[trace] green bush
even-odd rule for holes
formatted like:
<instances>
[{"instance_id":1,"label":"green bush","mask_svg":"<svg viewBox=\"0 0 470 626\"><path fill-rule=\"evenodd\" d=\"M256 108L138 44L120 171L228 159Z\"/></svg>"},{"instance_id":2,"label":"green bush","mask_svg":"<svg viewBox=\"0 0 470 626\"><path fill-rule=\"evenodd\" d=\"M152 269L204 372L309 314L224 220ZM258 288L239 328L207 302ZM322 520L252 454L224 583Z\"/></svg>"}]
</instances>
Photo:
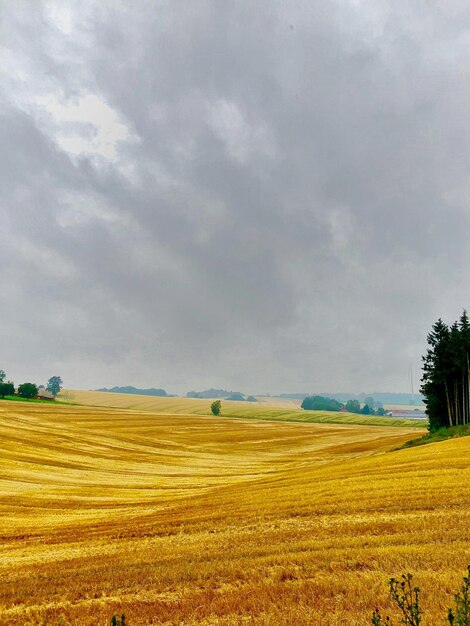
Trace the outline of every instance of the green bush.
<instances>
[{"instance_id":1,"label":"green bush","mask_svg":"<svg viewBox=\"0 0 470 626\"><path fill-rule=\"evenodd\" d=\"M302 401L301 406L302 409L307 410L336 411L340 411L344 406L341 402L329 397L325 397L316 395L311 395L313 396L308 396Z\"/></svg>"},{"instance_id":2,"label":"green bush","mask_svg":"<svg viewBox=\"0 0 470 626\"><path fill-rule=\"evenodd\" d=\"M9 381L10 382L0 382L0 397L3 398L6 396L9 396L14 395L15 391L14 385L13 383Z\"/></svg>"},{"instance_id":3,"label":"green bush","mask_svg":"<svg viewBox=\"0 0 470 626\"><path fill-rule=\"evenodd\" d=\"M37 386L35 384L26 382L18 386L18 395L25 398L34 398L37 396L38 390Z\"/></svg>"},{"instance_id":4,"label":"green bush","mask_svg":"<svg viewBox=\"0 0 470 626\"><path fill-rule=\"evenodd\" d=\"M215 400L211 405L211 412L216 416L220 415L221 411L221 401L219 400Z\"/></svg>"}]
</instances>

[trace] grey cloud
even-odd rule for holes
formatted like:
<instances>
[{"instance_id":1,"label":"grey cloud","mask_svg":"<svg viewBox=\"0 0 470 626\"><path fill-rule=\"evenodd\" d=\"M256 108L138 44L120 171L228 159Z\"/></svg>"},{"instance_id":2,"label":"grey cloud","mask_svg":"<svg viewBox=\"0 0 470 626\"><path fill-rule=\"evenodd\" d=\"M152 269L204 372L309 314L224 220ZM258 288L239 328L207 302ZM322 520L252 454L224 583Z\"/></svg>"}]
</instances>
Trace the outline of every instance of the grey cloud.
<instances>
[{"instance_id":1,"label":"grey cloud","mask_svg":"<svg viewBox=\"0 0 470 626\"><path fill-rule=\"evenodd\" d=\"M404 389L410 362L418 369L428 327L438 315L454 318L466 304L469 220L468 215L468 47L464 2L310 2L228 3L208 0L188 4L140 1L131 8L122 3L66 3L18 2L4 8L1 36L7 61L2 77L2 219L0 257L10 288L0 296L4 365L17 378L43 379L57 369L71 385L90 387L124 383L163 386L174 392L210 385L260 391Z\"/></svg>"}]
</instances>

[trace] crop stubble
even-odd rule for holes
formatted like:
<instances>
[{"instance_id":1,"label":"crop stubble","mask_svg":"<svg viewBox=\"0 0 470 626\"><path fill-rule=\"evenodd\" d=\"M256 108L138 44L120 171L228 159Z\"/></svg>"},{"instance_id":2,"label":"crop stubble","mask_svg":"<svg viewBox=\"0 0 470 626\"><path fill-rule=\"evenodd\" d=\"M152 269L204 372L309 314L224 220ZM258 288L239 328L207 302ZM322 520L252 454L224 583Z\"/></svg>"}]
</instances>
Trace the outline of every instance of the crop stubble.
<instances>
[{"instance_id":1,"label":"crop stubble","mask_svg":"<svg viewBox=\"0 0 470 626\"><path fill-rule=\"evenodd\" d=\"M113 612L124 612L131 626L151 624L367 624L373 606L386 602L387 577L410 569L426 590L440 582L440 590L432 600L424 594L431 623L448 601L470 556L467 540L470 519L469 492L470 442L468 438L389 452L420 433L410 428L260 421L77 406L0 403L0 459L1 569L0 624L107 624Z\"/></svg>"}]
</instances>

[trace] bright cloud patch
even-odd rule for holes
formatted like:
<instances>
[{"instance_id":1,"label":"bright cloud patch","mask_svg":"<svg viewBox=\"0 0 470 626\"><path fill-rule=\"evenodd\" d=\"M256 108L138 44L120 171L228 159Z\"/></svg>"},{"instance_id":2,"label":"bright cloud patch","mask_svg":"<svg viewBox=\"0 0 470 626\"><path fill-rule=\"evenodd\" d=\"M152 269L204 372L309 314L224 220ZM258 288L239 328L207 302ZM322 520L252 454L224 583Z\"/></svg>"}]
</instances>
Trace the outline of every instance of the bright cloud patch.
<instances>
[{"instance_id":1,"label":"bright cloud patch","mask_svg":"<svg viewBox=\"0 0 470 626\"><path fill-rule=\"evenodd\" d=\"M97 96L92 93L81 98L76 102L69 103L60 102L56 97L50 96L38 99L38 103L52 118L55 128L54 136L56 141L62 149L73 155L84 155L99 156L114 162L118 157L120 143L137 140L135 136L123 121L118 113Z\"/></svg>"}]
</instances>

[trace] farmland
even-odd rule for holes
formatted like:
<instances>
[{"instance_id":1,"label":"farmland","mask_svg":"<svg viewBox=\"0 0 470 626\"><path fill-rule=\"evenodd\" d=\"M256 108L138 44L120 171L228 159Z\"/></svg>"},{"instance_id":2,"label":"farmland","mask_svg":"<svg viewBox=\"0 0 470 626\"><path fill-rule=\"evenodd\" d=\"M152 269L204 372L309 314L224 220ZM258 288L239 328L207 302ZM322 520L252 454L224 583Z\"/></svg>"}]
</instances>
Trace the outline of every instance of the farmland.
<instances>
[{"instance_id":1,"label":"farmland","mask_svg":"<svg viewBox=\"0 0 470 626\"><path fill-rule=\"evenodd\" d=\"M304 411L289 400L271 398L266 402L252 403L223 400L223 406L222 413L224 417L276 421L291 421L311 423L329 423L413 427L426 427L425 420L380 417L327 411ZM91 406L148 411L155 413L194 415L200 416L210 414L210 406L211 400L203 399L172 397L156 397L105 392L68 390L63 392L60 397L62 401Z\"/></svg>"},{"instance_id":2,"label":"farmland","mask_svg":"<svg viewBox=\"0 0 470 626\"><path fill-rule=\"evenodd\" d=\"M175 410L180 399L168 398L167 413L148 409L53 405L0 402L0 511L2 519L0 625L40 624L89 626L109 623L111 614L124 612L130 626L153 624L241 625L368 624L373 606L386 604L386 582L390 576L410 569L424 588L423 601L430 615L429 624L436 624L470 557L466 536L470 520L470 437L415 448L397 450L403 443L421 434L422 429L283 421L221 418ZM426 593L435 586L438 590L432 599Z\"/></svg>"}]
</instances>

